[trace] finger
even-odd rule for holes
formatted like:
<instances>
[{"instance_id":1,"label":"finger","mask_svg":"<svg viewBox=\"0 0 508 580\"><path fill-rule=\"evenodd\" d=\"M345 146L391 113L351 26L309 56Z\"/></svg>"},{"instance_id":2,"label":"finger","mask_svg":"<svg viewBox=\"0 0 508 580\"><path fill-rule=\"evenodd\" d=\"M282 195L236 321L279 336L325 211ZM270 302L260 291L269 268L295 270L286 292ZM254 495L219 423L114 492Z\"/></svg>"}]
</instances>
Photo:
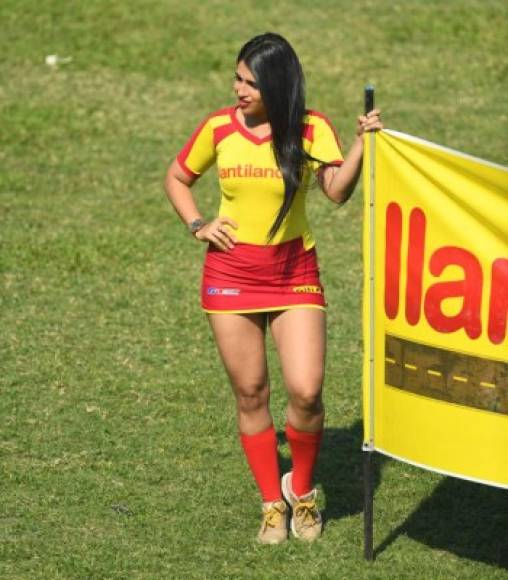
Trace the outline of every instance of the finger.
<instances>
[{"instance_id":1,"label":"finger","mask_svg":"<svg viewBox=\"0 0 508 580\"><path fill-rule=\"evenodd\" d=\"M222 224L226 224L229 225L235 229L238 229L238 225L237 222L230 218L226 216L223 216L219 217L219 219Z\"/></svg>"},{"instance_id":2,"label":"finger","mask_svg":"<svg viewBox=\"0 0 508 580\"><path fill-rule=\"evenodd\" d=\"M367 117L370 118L376 116L380 117L381 111L378 109L373 109L373 110L367 113Z\"/></svg>"},{"instance_id":3,"label":"finger","mask_svg":"<svg viewBox=\"0 0 508 580\"><path fill-rule=\"evenodd\" d=\"M217 229L220 232L226 236L233 241L236 242L237 240L236 236L232 233L228 226L229 226L229 224L225 224L223 225L219 225Z\"/></svg>"},{"instance_id":4,"label":"finger","mask_svg":"<svg viewBox=\"0 0 508 580\"><path fill-rule=\"evenodd\" d=\"M227 227L219 225L216 229L216 231L221 238L228 238L230 237L230 233Z\"/></svg>"},{"instance_id":5,"label":"finger","mask_svg":"<svg viewBox=\"0 0 508 580\"><path fill-rule=\"evenodd\" d=\"M222 229L218 229L216 236L221 242L223 244L229 248L229 249L233 249L234 245L232 241L231 241L227 232Z\"/></svg>"},{"instance_id":6,"label":"finger","mask_svg":"<svg viewBox=\"0 0 508 580\"><path fill-rule=\"evenodd\" d=\"M237 243L237 239L235 235L230 231L229 227L223 227L225 226L229 226L237 229L239 224L230 218L224 216L219 219L223 225L219 226L219 231L226 235L232 243Z\"/></svg>"},{"instance_id":7,"label":"finger","mask_svg":"<svg viewBox=\"0 0 508 580\"><path fill-rule=\"evenodd\" d=\"M211 237L210 241L219 249L223 251L227 251L228 248L224 242L219 238L217 234L212 234Z\"/></svg>"},{"instance_id":8,"label":"finger","mask_svg":"<svg viewBox=\"0 0 508 580\"><path fill-rule=\"evenodd\" d=\"M235 244L239 241L238 240L230 231L226 230L224 232L225 234L232 243Z\"/></svg>"},{"instance_id":9,"label":"finger","mask_svg":"<svg viewBox=\"0 0 508 580\"><path fill-rule=\"evenodd\" d=\"M370 132L374 131L383 130L384 128L383 124L381 123L376 123L372 125L369 125L365 130L365 131Z\"/></svg>"}]
</instances>

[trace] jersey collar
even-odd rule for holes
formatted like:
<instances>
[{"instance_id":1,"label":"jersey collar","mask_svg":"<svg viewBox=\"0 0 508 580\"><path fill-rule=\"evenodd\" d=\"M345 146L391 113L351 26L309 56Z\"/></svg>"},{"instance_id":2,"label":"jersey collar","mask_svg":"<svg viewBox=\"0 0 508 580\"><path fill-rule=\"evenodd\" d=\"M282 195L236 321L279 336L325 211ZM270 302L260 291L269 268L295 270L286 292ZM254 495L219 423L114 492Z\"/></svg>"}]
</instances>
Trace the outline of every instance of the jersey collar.
<instances>
[{"instance_id":1,"label":"jersey collar","mask_svg":"<svg viewBox=\"0 0 508 580\"><path fill-rule=\"evenodd\" d=\"M272 140L271 134L266 136L262 138L258 137L249 131L241 124L236 115L237 107L232 107L230 110L230 116L233 124L236 129L246 138L255 144L260 145L264 143L269 142Z\"/></svg>"}]
</instances>

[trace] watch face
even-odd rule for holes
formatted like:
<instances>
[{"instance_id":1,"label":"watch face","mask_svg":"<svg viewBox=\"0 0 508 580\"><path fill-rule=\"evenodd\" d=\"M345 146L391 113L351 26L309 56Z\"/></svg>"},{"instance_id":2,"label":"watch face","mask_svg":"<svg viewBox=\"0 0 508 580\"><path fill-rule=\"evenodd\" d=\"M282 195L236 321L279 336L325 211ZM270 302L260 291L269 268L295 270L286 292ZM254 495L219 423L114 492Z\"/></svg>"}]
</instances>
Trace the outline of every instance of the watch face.
<instances>
[{"instance_id":1,"label":"watch face","mask_svg":"<svg viewBox=\"0 0 508 580\"><path fill-rule=\"evenodd\" d=\"M191 233L195 233L205 224L204 220L200 219L197 219L195 220L189 224L189 228L191 232Z\"/></svg>"}]
</instances>

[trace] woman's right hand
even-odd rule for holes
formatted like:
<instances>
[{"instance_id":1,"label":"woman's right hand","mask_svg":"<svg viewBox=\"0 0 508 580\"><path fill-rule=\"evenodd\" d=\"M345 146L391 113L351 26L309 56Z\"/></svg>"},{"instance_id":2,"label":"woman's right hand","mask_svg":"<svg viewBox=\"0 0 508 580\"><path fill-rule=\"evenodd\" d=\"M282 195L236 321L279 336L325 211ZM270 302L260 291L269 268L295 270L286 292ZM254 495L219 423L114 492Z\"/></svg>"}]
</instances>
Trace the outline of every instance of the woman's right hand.
<instances>
[{"instance_id":1,"label":"woman's right hand","mask_svg":"<svg viewBox=\"0 0 508 580\"><path fill-rule=\"evenodd\" d=\"M210 242L217 248L223 251L234 248L234 244L238 241L234 235L230 228L237 229L239 225L233 220L225 216L219 216L212 221L206 224L194 234L197 239L204 242Z\"/></svg>"}]
</instances>

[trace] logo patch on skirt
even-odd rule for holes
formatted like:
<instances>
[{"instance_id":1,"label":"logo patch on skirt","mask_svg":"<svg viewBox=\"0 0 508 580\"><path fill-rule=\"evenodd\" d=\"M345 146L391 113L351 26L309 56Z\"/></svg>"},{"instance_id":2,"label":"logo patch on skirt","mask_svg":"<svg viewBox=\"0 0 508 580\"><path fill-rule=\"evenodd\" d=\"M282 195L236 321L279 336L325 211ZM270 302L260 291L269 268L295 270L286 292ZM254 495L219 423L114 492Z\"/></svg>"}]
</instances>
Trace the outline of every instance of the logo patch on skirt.
<instances>
[{"instance_id":1,"label":"logo patch on skirt","mask_svg":"<svg viewBox=\"0 0 508 580\"><path fill-rule=\"evenodd\" d=\"M213 295L234 296L238 295L241 293L240 289L232 288L225 288L207 287L207 294L209 295Z\"/></svg>"},{"instance_id":2,"label":"logo patch on skirt","mask_svg":"<svg viewBox=\"0 0 508 580\"><path fill-rule=\"evenodd\" d=\"M300 293L305 293L322 294L322 290L321 287L313 285L303 285L301 286L297 286L293 287L293 292Z\"/></svg>"}]
</instances>

